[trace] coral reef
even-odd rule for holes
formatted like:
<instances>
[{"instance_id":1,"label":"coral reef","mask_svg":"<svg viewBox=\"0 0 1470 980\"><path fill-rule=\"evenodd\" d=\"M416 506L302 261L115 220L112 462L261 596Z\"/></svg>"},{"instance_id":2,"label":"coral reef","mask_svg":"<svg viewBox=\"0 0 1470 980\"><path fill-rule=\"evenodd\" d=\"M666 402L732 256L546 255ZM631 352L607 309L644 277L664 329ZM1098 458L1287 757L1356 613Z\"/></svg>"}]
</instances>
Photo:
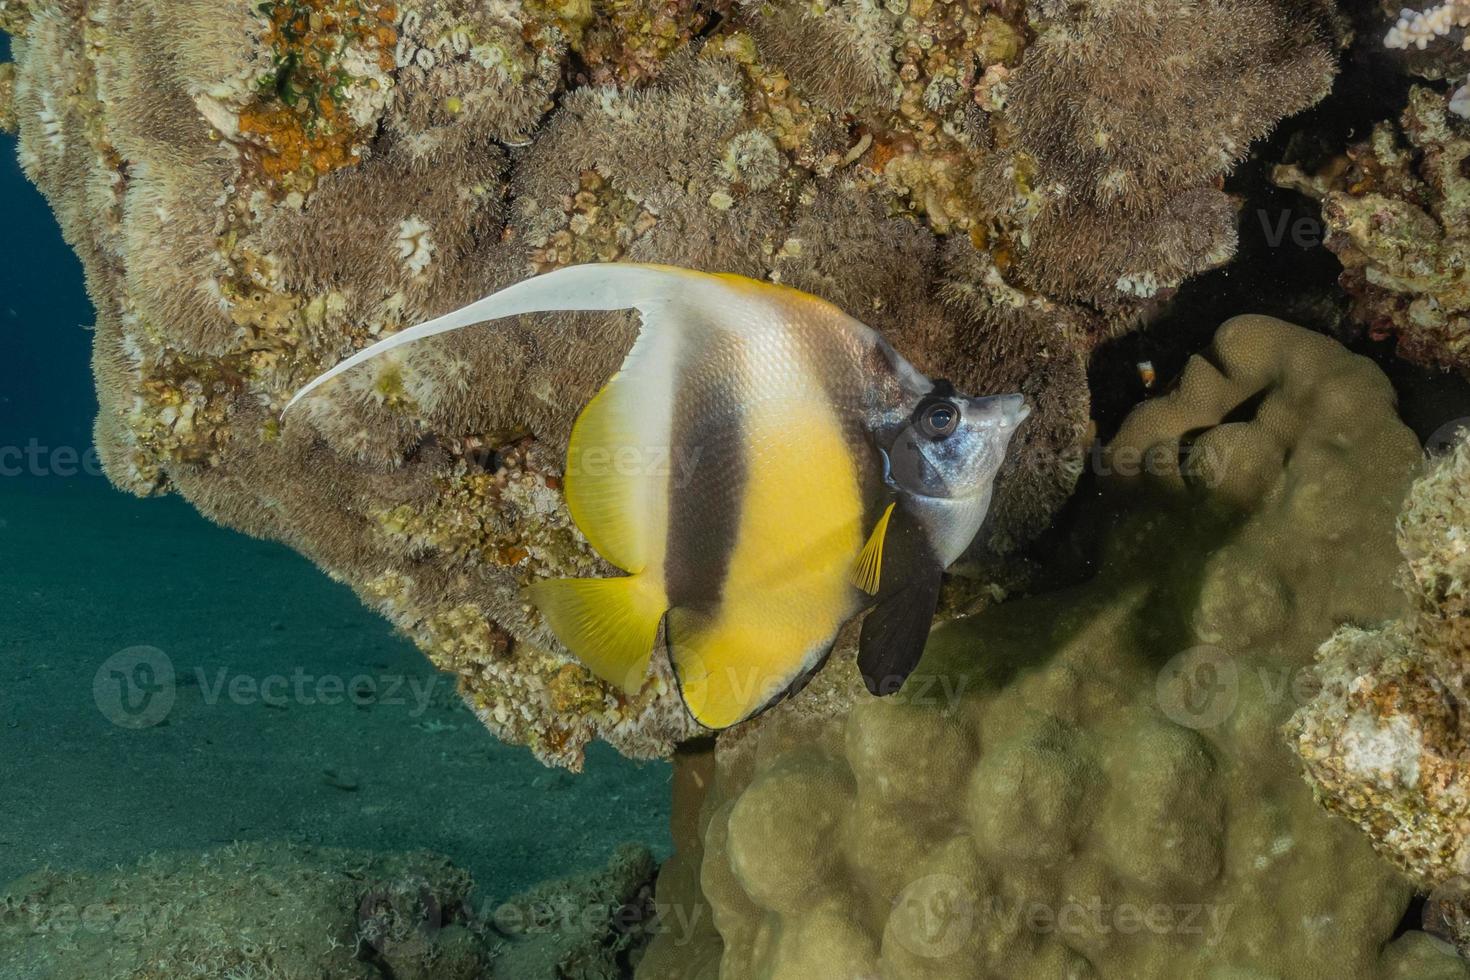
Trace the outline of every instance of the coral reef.
<instances>
[{"instance_id":1,"label":"coral reef","mask_svg":"<svg viewBox=\"0 0 1470 980\"><path fill-rule=\"evenodd\" d=\"M342 379L281 426L278 411L295 387L355 348L529 274L573 262L619 258L674 263L783 281L826 297L884 332L925 371L975 391L1022 390L1037 410L1013 446L976 556L1009 553L1045 528L1076 482L1088 433L1087 353L1187 276L1231 257L1234 217L1218 181L1277 120L1310 104L1328 89L1338 37L1330 7L1313 0L1218 0L1165 10L1138 0L1102 4L1004 3L983 11L950 2L588 3L344 0L67 0L0 0L0 26L14 34L13 102L22 159L83 261L96 311L97 444L111 480L136 494L179 491L215 521L296 547L411 634L494 731L550 763L579 767L586 743L601 736L633 756L665 755L693 730L660 666L635 696L607 690L559 648L520 593L537 576L597 573L602 568L571 524L558 492L561 459L572 418L619 362L633 333L627 315L542 317L426 344Z\"/></svg>"},{"instance_id":2,"label":"coral reef","mask_svg":"<svg viewBox=\"0 0 1470 980\"><path fill-rule=\"evenodd\" d=\"M1329 234L1326 243L1345 267L1339 282L1352 299L1352 319L1376 339L1395 338L1399 355L1424 366L1470 374L1470 281L1466 271L1470 250L1470 183L1465 162L1470 156L1470 125L1450 112L1452 96L1416 86L1398 126L1386 122L1376 126L1369 141L1350 148L1345 159L1335 161L1321 173L1308 175L1289 167L1278 168L1275 180L1318 198Z\"/></svg>"},{"instance_id":3,"label":"coral reef","mask_svg":"<svg viewBox=\"0 0 1470 980\"><path fill-rule=\"evenodd\" d=\"M106 977L121 980L176 980L183 977L225 977L243 980L374 980L378 978L454 980L614 980L628 975L647 941L654 862L647 850L630 844L618 850L606 869L534 888L491 911L473 908L471 877L440 856L425 852L391 854L264 843L241 843L205 852L150 856L133 868L98 873L39 870L0 889L0 974L37 980Z\"/></svg>"},{"instance_id":4,"label":"coral reef","mask_svg":"<svg viewBox=\"0 0 1470 980\"><path fill-rule=\"evenodd\" d=\"M1465 538L1470 527L1470 442L1463 441L1413 486L1398 524L1399 544L1405 562L1399 577L1411 605L1409 616L1375 628L1344 627L1319 649L1316 673L1321 691L1292 717L1288 732L1319 800L1329 810L1358 824L1380 851L1394 860L1426 890L1470 874L1470 724L1459 707L1470 697L1470 549ZM1470 934L1457 938L1470 949Z\"/></svg>"},{"instance_id":5,"label":"coral reef","mask_svg":"<svg viewBox=\"0 0 1470 980\"><path fill-rule=\"evenodd\" d=\"M674 857L659 878L659 907L698 906L705 928L684 945L660 936L643 959L639 977L1181 977L1470 977L1467 965L1420 931L1393 939L1411 888L1353 829L1317 808L1279 734L1313 650L1342 621L1393 615L1402 604L1381 586L1394 572L1393 516L1420 455L1416 439L1396 418L1393 389L1374 365L1327 338L1276 321L1248 316L1222 326L1211 351L1190 361L1176 390L1136 408L1106 452L1100 499L1087 516L1106 535L1093 579L1064 591L1008 602L940 627L907 686L888 700L857 694L850 710L788 703L718 743L712 756L679 758Z\"/></svg>"}]
</instances>

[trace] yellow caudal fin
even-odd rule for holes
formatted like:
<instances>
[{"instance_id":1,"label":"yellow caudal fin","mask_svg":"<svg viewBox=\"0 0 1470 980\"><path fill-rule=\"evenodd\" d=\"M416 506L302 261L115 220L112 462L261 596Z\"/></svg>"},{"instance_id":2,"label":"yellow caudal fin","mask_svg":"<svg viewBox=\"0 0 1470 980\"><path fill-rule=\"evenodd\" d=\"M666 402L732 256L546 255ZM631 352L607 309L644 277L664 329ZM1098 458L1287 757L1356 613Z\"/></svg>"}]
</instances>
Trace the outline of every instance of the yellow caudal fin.
<instances>
[{"instance_id":1,"label":"yellow caudal fin","mask_svg":"<svg viewBox=\"0 0 1470 980\"><path fill-rule=\"evenodd\" d=\"M559 640L598 677L632 695L640 688L645 678L658 628L667 604L662 588L645 575L612 578L560 579L541 581L530 586L528 593Z\"/></svg>"},{"instance_id":2,"label":"yellow caudal fin","mask_svg":"<svg viewBox=\"0 0 1470 980\"><path fill-rule=\"evenodd\" d=\"M890 518L896 504L890 503L876 524L868 540L854 565L850 578L853 585L870 595L876 595L879 590L884 545Z\"/></svg>"}]
</instances>

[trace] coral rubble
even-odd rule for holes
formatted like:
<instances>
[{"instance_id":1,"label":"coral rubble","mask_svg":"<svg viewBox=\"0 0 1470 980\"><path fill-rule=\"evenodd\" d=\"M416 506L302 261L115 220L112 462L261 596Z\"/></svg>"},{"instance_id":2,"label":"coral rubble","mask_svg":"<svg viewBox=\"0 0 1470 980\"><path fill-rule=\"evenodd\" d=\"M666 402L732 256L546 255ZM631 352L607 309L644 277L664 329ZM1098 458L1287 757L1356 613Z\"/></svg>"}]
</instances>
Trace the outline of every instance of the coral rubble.
<instances>
[{"instance_id":1,"label":"coral rubble","mask_svg":"<svg viewBox=\"0 0 1470 980\"><path fill-rule=\"evenodd\" d=\"M0 895L0 972L7 976L43 978L99 977L158 980L200 976L255 978L321 977L325 980L368 980L382 976L479 980L489 970L493 943L474 923L469 905L470 877L444 859L428 853L386 854L264 844L236 844L198 854L154 855L133 868L96 873L40 870L7 885Z\"/></svg>"},{"instance_id":2,"label":"coral rubble","mask_svg":"<svg viewBox=\"0 0 1470 980\"><path fill-rule=\"evenodd\" d=\"M654 862L648 851L632 844L619 849L606 869L537 887L492 910L473 907L471 876L439 856L425 852L395 854L251 842L195 853L150 856L133 868L98 873L38 871L0 888L0 974L42 980L105 977L121 980L176 980L189 976L248 980L372 980L388 976L400 980L553 980L570 977L605 980L626 976L646 943Z\"/></svg>"},{"instance_id":3,"label":"coral rubble","mask_svg":"<svg viewBox=\"0 0 1470 980\"><path fill-rule=\"evenodd\" d=\"M537 977L568 977L607 980L628 976L650 937L655 922L652 898L657 865L648 849L632 844L619 848L606 868L594 873L542 884L496 908L489 918L499 933L510 939L499 952L495 976L515 980Z\"/></svg>"},{"instance_id":4,"label":"coral rubble","mask_svg":"<svg viewBox=\"0 0 1470 980\"><path fill-rule=\"evenodd\" d=\"M1326 243L1345 267L1339 282L1352 299L1352 318L1376 339L1395 338L1399 355L1424 366L1470 374L1470 208L1470 182L1466 162L1470 157L1470 125L1450 111L1452 96L1416 86L1398 125L1380 123L1367 142L1350 148L1345 161L1337 161L1321 174L1305 175L1292 168L1278 169L1277 180L1319 198L1329 235Z\"/></svg>"},{"instance_id":5,"label":"coral rubble","mask_svg":"<svg viewBox=\"0 0 1470 980\"><path fill-rule=\"evenodd\" d=\"M1257 136L1326 93L1339 36L1331 8L1317 0L1217 0L1166 9L1137 0L1086 4L836 0L770 3L312 0L0 0L0 26L14 35L13 105L22 159L83 261L96 311L97 442L111 480L138 494L178 491L216 521L296 547L410 633L495 732L555 764L579 766L586 743L601 736L633 756L663 755L693 731L661 667L633 697L603 687L556 645L519 591L537 576L597 573L602 567L570 522L557 487L571 419L620 361L634 330L629 316L561 316L472 331L385 359L336 383L282 425L277 413L295 387L355 348L534 272L594 259L651 260L770 278L823 295L884 332L924 370L976 391L1023 390L1037 410L1015 444L978 550L1003 555L1037 535L1072 491L1088 434L1087 352L1189 276L1233 254L1233 211L1218 184Z\"/></svg>"},{"instance_id":6,"label":"coral rubble","mask_svg":"<svg viewBox=\"0 0 1470 980\"><path fill-rule=\"evenodd\" d=\"M1470 698L1470 464L1470 442L1463 441L1413 486L1399 521L1399 545L1405 561L1399 577L1409 599L1409 615L1384 626L1345 626L1320 648L1316 672L1321 691L1293 716L1288 732L1319 800L1327 809L1357 823L1378 848L1427 889L1470 874L1470 724L1460 707Z\"/></svg>"},{"instance_id":7,"label":"coral rubble","mask_svg":"<svg viewBox=\"0 0 1470 980\"><path fill-rule=\"evenodd\" d=\"M811 704L783 706L717 744L701 793L676 794L676 854L659 879L659 906L698 906L709 924L691 943L656 939L639 972L645 980L690 976L841 977L1467 977L1470 968L1422 932L1393 939L1411 889L1353 829L1317 808L1279 734L1315 647L1343 620L1390 615L1402 607L1383 587L1394 569L1393 516L1420 454L1416 439L1395 416L1393 389L1374 365L1327 338L1270 319L1247 317L1221 327L1211 352L1191 360L1176 390L1136 409L1107 450L1101 500L1091 515L1107 536L1094 579L1067 591L1011 601L939 628L906 688L886 700L866 697L822 720Z\"/></svg>"}]
</instances>

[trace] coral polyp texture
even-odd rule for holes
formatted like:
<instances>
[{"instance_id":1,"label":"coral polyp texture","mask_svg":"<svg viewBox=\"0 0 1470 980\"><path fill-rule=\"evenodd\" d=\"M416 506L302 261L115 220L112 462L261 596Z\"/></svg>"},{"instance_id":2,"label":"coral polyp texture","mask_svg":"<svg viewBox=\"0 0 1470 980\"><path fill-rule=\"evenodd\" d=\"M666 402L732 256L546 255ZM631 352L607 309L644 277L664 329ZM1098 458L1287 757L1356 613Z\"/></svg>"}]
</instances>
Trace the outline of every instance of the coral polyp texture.
<instances>
[{"instance_id":1,"label":"coral polyp texture","mask_svg":"<svg viewBox=\"0 0 1470 980\"><path fill-rule=\"evenodd\" d=\"M297 387L356 348L531 274L582 261L653 260L780 281L826 297L884 333L923 370L975 391L1023 390L1036 410L1016 441L977 554L1007 554L1045 528L1076 482L1088 429L1087 353L1191 274L1227 261L1234 249L1234 214L1219 183L1258 136L1327 92L1339 36L1330 8L1304 0L1213 0L1195 5L907 2L591 3L339 0L0 0L0 26L12 33L15 65L0 72L0 124L17 123L21 158L83 261L96 310L97 441L111 480L138 494L178 491L216 521L296 547L414 637L494 731L552 763L578 766L587 742L601 736L632 756L662 756L693 730L661 665L634 696L606 689L556 644L520 591L539 576L607 573L569 520L558 486L571 421L620 362L635 331L630 315L526 318L422 344L352 372L280 422L280 408Z\"/></svg>"},{"instance_id":2,"label":"coral polyp texture","mask_svg":"<svg viewBox=\"0 0 1470 980\"><path fill-rule=\"evenodd\" d=\"M1057 978L1086 977L1464 978L1470 968L1422 932L1394 938L1412 889L1354 828L1317 808L1280 733L1316 647L1344 620L1389 616L1403 607L1392 591L1394 515L1420 456L1416 438L1397 419L1393 389L1377 367L1326 337L1254 316L1224 325L1209 352L1190 361L1176 390L1135 410L1107 450L1110 473L1086 519L1107 530L1093 579L1067 590L1009 602L940 627L906 686L889 699L867 697L826 719L783 705L715 747L712 760L676 760L676 854L660 875L658 903L706 925L693 940L671 929L657 939L639 969L640 980L729 977Z\"/></svg>"},{"instance_id":3,"label":"coral polyp texture","mask_svg":"<svg viewBox=\"0 0 1470 980\"><path fill-rule=\"evenodd\" d=\"M1470 442L1463 441L1413 486L1399 521L1399 544L1404 560L1399 579L1409 599L1409 615L1384 626L1346 626L1320 649L1316 671L1320 692L1293 717L1288 733L1322 805L1359 825L1378 848L1427 889L1470 874L1470 731L1459 707L1470 695L1470 502ZM1463 948L1470 948L1469 934L1455 937Z\"/></svg>"},{"instance_id":4,"label":"coral polyp texture","mask_svg":"<svg viewBox=\"0 0 1470 980\"><path fill-rule=\"evenodd\" d=\"M1470 374L1470 192L1470 124L1451 111L1451 95L1416 86L1398 124L1380 123L1367 142L1350 148L1346 158L1319 174L1307 175L1287 167L1278 171L1277 180L1319 198L1329 234L1326 243L1345 267L1339 282L1352 299L1352 319L1374 339L1395 339L1400 356L1427 367Z\"/></svg>"}]
</instances>

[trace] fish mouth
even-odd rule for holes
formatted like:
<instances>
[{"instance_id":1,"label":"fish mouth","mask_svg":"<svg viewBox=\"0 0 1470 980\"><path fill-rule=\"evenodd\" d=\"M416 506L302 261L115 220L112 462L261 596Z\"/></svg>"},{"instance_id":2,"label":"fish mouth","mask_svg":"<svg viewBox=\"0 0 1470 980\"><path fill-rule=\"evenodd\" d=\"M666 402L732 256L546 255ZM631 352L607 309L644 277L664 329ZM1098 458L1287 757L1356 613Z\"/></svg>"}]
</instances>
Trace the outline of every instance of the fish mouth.
<instances>
[{"instance_id":1,"label":"fish mouth","mask_svg":"<svg viewBox=\"0 0 1470 980\"><path fill-rule=\"evenodd\" d=\"M1017 426L1031 415L1032 410L1021 393L1002 396L1002 408L1005 412L1012 426Z\"/></svg>"},{"instance_id":2,"label":"fish mouth","mask_svg":"<svg viewBox=\"0 0 1470 980\"><path fill-rule=\"evenodd\" d=\"M984 410L996 411L1005 426L1014 428L1030 416L1032 410L1021 393L1012 394L985 396L972 399L972 403Z\"/></svg>"}]
</instances>

